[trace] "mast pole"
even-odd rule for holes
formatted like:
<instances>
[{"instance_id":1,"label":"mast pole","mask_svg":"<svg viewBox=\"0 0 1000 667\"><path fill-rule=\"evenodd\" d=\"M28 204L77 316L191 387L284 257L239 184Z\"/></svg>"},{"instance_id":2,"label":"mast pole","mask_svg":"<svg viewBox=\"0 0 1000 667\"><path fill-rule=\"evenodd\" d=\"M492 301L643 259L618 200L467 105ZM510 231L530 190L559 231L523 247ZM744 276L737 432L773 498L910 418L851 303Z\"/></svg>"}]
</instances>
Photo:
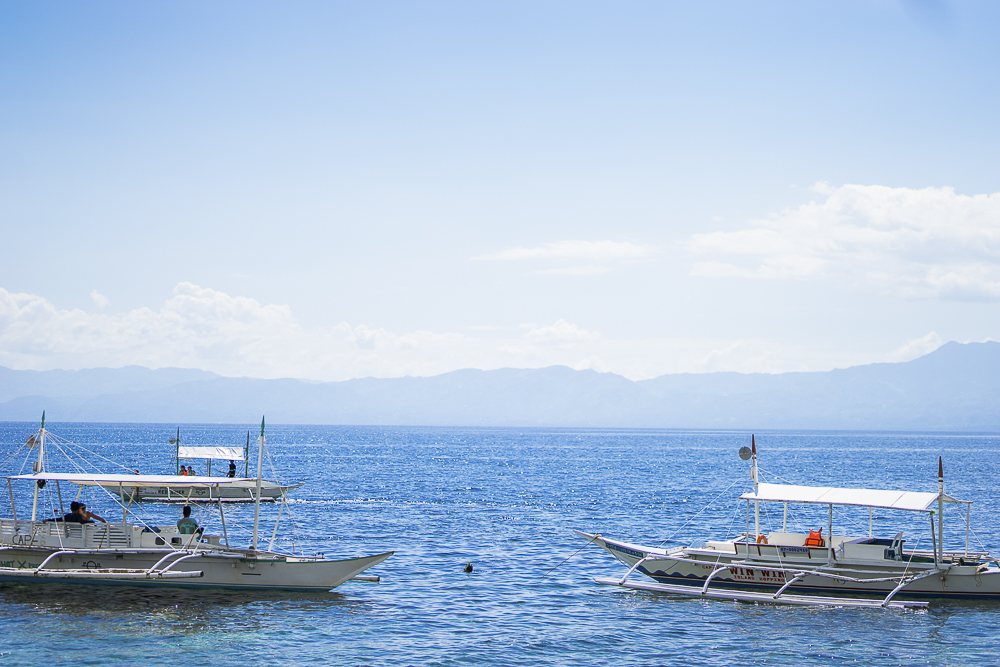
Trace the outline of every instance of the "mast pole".
<instances>
[{"instance_id":1,"label":"mast pole","mask_svg":"<svg viewBox=\"0 0 1000 667\"><path fill-rule=\"evenodd\" d=\"M245 471L244 478L248 477L249 453L250 436L250 432L248 429L245 450L245 455L244 459L245 463Z\"/></svg>"},{"instance_id":2,"label":"mast pole","mask_svg":"<svg viewBox=\"0 0 1000 667\"><path fill-rule=\"evenodd\" d=\"M264 432L265 424L262 416L261 430L258 442L258 459L256 485L255 510L254 517L253 540L252 546L254 551L257 551L258 541L259 511L260 507L261 484L262 466L262 457L265 437Z\"/></svg>"},{"instance_id":3,"label":"mast pole","mask_svg":"<svg viewBox=\"0 0 1000 667\"><path fill-rule=\"evenodd\" d=\"M828 535L827 539L828 551L828 563L832 563L833 559L832 534L832 504L828 504Z\"/></svg>"},{"instance_id":4,"label":"mast pole","mask_svg":"<svg viewBox=\"0 0 1000 667\"><path fill-rule=\"evenodd\" d=\"M758 493L758 477L757 456L754 436L752 433L752 477L754 485L754 489L755 497ZM759 509L759 500L755 499L754 503L755 525L755 531L756 539L759 540L760 532Z\"/></svg>"},{"instance_id":5,"label":"mast pole","mask_svg":"<svg viewBox=\"0 0 1000 667\"><path fill-rule=\"evenodd\" d=\"M37 462L34 467L36 473L44 472L44 457L45 411L43 410L41 422L39 441L38 445L39 449L39 453ZM38 497L40 488L36 480L33 496L33 503L31 520L35 522L37 514L37 509Z\"/></svg>"},{"instance_id":6,"label":"mast pole","mask_svg":"<svg viewBox=\"0 0 1000 667\"><path fill-rule=\"evenodd\" d=\"M176 445L175 466L175 475L179 475L179 451L180 443L179 430L178 426L177 429L175 441Z\"/></svg>"},{"instance_id":7,"label":"mast pole","mask_svg":"<svg viewBox=\"0 0 1000 667\"><path fill-rule=\"evenodd\" d=\"M944 542L943 533L943 503L944 488L943 465L943 461L941 456L939 456L939 485L938 508L938 551L939 549L938 561L943 563L943 557L944 551L943 546Z\"/></svg>"}]
</instances>

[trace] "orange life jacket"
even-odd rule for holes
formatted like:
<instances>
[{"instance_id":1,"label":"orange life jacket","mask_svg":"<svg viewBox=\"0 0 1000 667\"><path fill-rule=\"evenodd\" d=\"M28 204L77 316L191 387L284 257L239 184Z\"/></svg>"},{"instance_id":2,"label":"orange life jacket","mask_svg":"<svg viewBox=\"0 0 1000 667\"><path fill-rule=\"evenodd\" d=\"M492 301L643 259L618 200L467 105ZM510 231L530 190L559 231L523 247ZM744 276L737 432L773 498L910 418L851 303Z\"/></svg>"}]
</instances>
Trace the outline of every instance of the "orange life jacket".
<instances>
[{"instance_id":1,"label":"orange life jacket","mask_svg":"<svg viewBox=\"0 0 1000 667\"><path fill-rule=\"evenodd\" d=\"M809 535L804 544L808 547L823 547L825 544L822 535L822 527L816 531L810 530Z\"/></svg>"}]
</instances>

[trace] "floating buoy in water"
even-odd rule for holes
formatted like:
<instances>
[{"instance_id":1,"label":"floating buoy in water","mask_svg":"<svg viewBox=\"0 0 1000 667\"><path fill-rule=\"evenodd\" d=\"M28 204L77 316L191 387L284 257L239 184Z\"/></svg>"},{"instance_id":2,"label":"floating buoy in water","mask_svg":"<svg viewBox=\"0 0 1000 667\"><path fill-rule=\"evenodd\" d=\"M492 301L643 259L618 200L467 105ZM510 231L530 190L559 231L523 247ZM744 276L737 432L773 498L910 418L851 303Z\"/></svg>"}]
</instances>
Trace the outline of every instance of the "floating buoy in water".
<instances>
[{"instance_id":1,"label":"floating buoy in water","mask_svg":"<svg viewBox=\"0 0 1000 667\"><path fill-rule=\"evenodd\" d=\"M473 571L473 567L471 563L472 562L468 563L464 569L465 574L466 573L472 573Z\"/></svg>"}]
</instances>

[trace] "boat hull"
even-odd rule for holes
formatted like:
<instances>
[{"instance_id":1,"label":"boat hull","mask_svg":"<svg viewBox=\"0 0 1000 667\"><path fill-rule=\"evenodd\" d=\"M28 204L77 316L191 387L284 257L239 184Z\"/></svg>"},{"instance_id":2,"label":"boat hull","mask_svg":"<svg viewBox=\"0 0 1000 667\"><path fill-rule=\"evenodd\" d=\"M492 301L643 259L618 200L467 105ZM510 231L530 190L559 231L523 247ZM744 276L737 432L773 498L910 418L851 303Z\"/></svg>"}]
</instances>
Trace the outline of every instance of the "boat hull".
<instances>
[{"instance_id":1,"label":"boat hull","mask_svg":"<svg viewBox=\"0 0 1000 667\"><path fill-rule=\"evenodd\" d=\"M340 560L299 558L270 553L209 552L197 553L166 550L80 550L62 554L50 548L8 548L0 549L0 582L64 583L79 584L116 584L198 589L208 588L307 591L326 591L334 588L389 558L394 552ZM158 565L164 557L172 553L182 554ZM171 560L177 561L176 566L170 566Z\"/></svg>"},{"instance_id":2,"label":"boat hull","mask_svg":"<svg viewBox=\"0 0 1000 667\"><path fill-rule=\"evenodd\" d=\"M825 558L814 563L784 561L734 552L688 548L665 550L612 540L602 536L576 531L579 536L603 548L633 572L638 572L661 584L672 586L678 585L701 589L711 576L710 588L775 592L784 588L784 593L801 595L870 596L888 597L903 581L904 576L916 577L925 574L902 587L894 596L910 599L950 598L1000 600L1000 568L980 564L950 565L943 571L938 571L933 563L864 563L839 561L831 565ZM784 587L801 574L801 578Z\"/></svg>"}]
</instances>

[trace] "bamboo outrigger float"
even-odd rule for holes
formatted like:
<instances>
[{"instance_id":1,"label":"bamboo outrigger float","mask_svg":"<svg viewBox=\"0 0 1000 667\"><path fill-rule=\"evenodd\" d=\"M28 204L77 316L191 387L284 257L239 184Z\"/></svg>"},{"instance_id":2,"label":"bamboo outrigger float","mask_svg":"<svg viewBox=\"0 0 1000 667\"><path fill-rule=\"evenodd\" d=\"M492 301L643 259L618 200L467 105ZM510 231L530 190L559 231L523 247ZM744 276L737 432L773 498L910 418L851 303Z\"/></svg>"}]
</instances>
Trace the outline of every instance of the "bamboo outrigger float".
<instances>
[{"instance_id":1,"label":"bamboo outrigger float","mask_svg":"<svg viewBox=\"0 0 1000 667\"><path fill-rule=\"evenodd\" d=\"M277 522L267 549L259 549L259 533L261 490L261 459L265 442L263 420L258 441L259 451L252 541L248 549L230 546L221 497L215 494L222 524L222 534L182 533L177 526L151 526L129 513L133 503L122 503L123 516L120 523L80 523L59 519L39 520L39 494L50 482L56 489L61 510L62 500L61 482L105 489L144 477L143 482L179 489L222 488L241 479L234 478L118 475L48 472L45 463L46 434L43 414L41 429L28 439L28 445L39 449L32 473L7 477L12 517L0 519L0 581L56 581L68 583L110 583L198 588L273 589L327 591L355 577L371 582L378 577L358 577L361 573L389 558L393 552L333 561L319 556L301 556L272 550L279 531ZM32 482L33 492L30 520L18 516L12 482Z\"/></svg>"},{"instance_id":2,"label":"bamboo outrigger float","mask_svg":"<svg viewBox=\"0 0 1000 667\"><path fill-rule=\"evenodd\" d=\"M775 604L848 606L853 607L922 607L932 598L1000 599L1000 566L988 553L969 551L970 501L957 500L944 492L943 463L939 457L938 492L925 492L801 486L759 483L755 440L750 448L743 447L741 458L750 459L753 490L740 496L747 504L747 530L732 540L708 541L705 545L662 549L613 540L597 534L575 531L579 536L605 549L630 569L620 578L596 577L597 584L688 596ZM876 538L872 531L872 508L922 513L929 518L932 550L907 549L902 531L891 538ZM822 538L822 528L808 534L787 532L788 504L827 506L827 534ZM833 535L833 509L836 505L869 508L868 535ZM944 505L965 505L965 549L944 549ZM761 533L760 503L781 503L784 507L781 532ZM628 579L635 571L650 577L654 582L638 582ZM750 532L750 503L753 507L754 532Z\"/></svg>"}]
</instances>

